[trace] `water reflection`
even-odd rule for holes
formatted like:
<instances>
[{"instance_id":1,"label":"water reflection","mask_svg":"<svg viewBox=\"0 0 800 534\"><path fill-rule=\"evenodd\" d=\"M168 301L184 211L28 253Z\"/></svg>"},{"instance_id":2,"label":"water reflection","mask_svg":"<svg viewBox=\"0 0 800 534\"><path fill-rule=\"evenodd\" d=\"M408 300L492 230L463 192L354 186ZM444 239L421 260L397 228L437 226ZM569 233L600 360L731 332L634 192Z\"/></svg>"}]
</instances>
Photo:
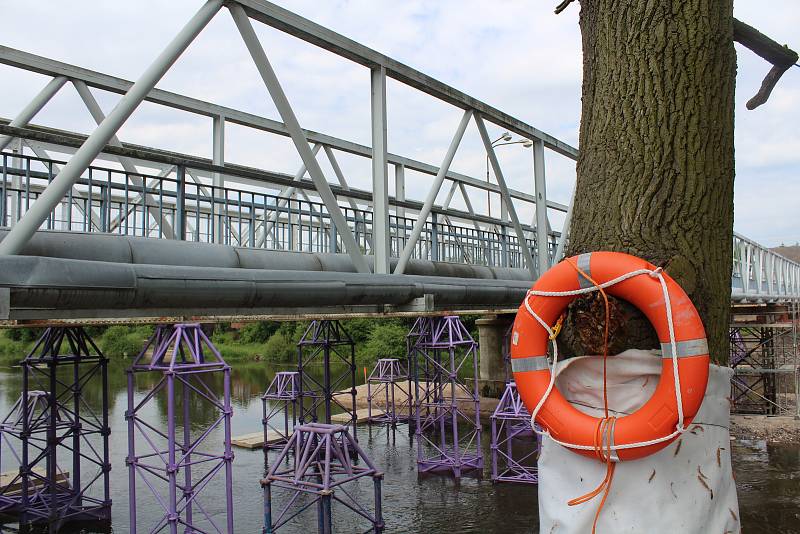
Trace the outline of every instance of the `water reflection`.
<instances>
[{"instance_id":1,"label":"water reflection","mask_svg":"<svg viewBox=\"0 0 800 534\"><path fill-rule=\"evenodd\" d=\"M389 532L431 533L454 532L497 534L537 532L538 507L535 487L504 484L493 485L488 479L488 471L483 479L465 478L460 481L438 476L417 477L414 446L405 425L400 425L395 432L382 428L359 427L359 440L378 466L385 471L384 488L384 514ZM787 533L800 531L800 449L795 445L770 445L734 442L733 452L744 531L750 533ZM109 389L111 436L113 531L119 533L128 533L128 476L125 464L127 449L127 430L124 415L127 403L125 367L127 362L115 361L109 366ZM261 395L277 371L292 370L291 366L274 367L259 363L234 364L232 375L233 435L250 433L261 430ZM260 531L262 523L262 499L258 482L263 473L263 456L261 452L236 449L234 464L234 515L237 532L250 533ZM0 371L0 415L4 415L18 398L21 384L21 369L5 368ZM191 409L193 427L209 425L218 415L206 403L193 403ZM156 373L138 373L136 385L137 399L141 397L161 379ZM154 425L163 425L166 405L163 396L156 400L147 416ZM85 394L88 404L100 408L100 382L95 380L86 386ZM161 513L156 501L140 492L139 508L144 515ZM316 519L312 513L305 524L294 524L281 532L307 534L315 529ZM334 513L338 532L354 532L352 519ZM356 487L355 494L369 495L372 487L370 482ZM219 377L208 377L212 387L221 388L223 379ZM484 453L488 459L489 436L484 435ZM8 469L7 458L2 458L1 469ZM221 436L217 434L210 440L220 444Z\"/></svg>"},{"instance_id":2,"label":"water reflection","mask_svg":"<svg viewBox=\"0 0 800 534\"><path fill-rule=\"evenodd\" d=\"M800 447L796 444L774 444L761 441L737 441L732 443L733 465L736 477L743 530L749 534L757 533L786 534L800 532Z\"/></svg>"}]
</instances>

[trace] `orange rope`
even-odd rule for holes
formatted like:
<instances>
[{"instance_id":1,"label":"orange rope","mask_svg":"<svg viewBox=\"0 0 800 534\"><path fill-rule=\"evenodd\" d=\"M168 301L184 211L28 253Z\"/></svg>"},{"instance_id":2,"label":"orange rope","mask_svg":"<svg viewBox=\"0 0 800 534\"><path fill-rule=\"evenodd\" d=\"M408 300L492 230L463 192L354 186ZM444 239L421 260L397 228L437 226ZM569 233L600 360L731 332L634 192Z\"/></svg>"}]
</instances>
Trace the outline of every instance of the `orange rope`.
<instances>
[{"instance_id":1,"label":"orange rope","mask_svg":"<svg viewBox=\"0 0 800 534\"><path fill-rule=\"evenodd\" d=\"M555 340L560 333L566 316L566 312L563 312L558 319L556 323L552 328L552 334L548 337L551 341Z\"/></svg>"},{"instance_id":2,"label":"orange rope","mask_svg":"<svg viewBox=\"0 0 800 534\"><path fill-rule=\"evenodd\" d=\"M616 463L612 461L612 450L611 446L615 417L609 416L607 386L607 367L610 312L610 306L607 294L600 285L572 261L568 259L568 263L581 275L597 287L604 300L605 310L605 318L603 344L603 391L604 417L598 421L594 439L594 450L599 460L605 462L607 466L606 476L595 489L586 494L571 500L566 503L570 506L586 503L591 500L602 492L602 497L594 518L592 529L592 534L596 534L596 528L600 513L608 497L615 470ZM605 442L607 444L605 451L603 446Z\"/></svg>"}]
</instances>

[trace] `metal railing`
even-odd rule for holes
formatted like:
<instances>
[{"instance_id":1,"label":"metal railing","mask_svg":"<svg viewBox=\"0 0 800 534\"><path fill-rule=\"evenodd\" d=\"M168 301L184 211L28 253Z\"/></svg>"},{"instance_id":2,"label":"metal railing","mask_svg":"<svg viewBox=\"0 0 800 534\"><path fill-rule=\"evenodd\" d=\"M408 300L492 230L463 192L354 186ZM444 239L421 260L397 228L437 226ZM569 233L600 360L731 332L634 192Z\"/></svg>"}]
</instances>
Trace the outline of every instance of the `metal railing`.
<instances>
[{"instance_id":1,"label":"metal railing","mask_svg":"<svg viewBox=\"0 0 800 534\"><path fill-rule=\"evenodd\" d=\"M80 232L97 232L139 237L166 238L243 247L302 252L330 253L342 251L342 245L324 204L241 188L213 186L194 179L195 169L180 165L160 175L134 174L118 169L93 165L88 167L47 219L40 229ZM511 234L510 225L498 219L494 225L498 230L483 230L453 222L454 214L432 212L413 248L412 258L497 267L522 267L523 259L517 238ZM64 161L3 152L1 157L2 173L0 212L0 226L11 227L22 217L51 181ZM373 216L371 211L340 205L346 220L363 254L372 254ZM415 219L408 216L391 215L390 219L391 253L396 258L408 241ZM535 252L536 242L533 236L527 240L527 246ZM551 256L555 249L555 240L548 244Z\"/></svg>"},{"instance_id":2,"label":"metal railing","mask_svg":"<svg viewBox=\"0 0 800 534\"><path fill-rule=\"evenodd\" d=\"M98 232L150 238L168 238L252 248L301 252L333 253L343 251L342 244L324 203L284 197L251 189L215 186L195 178L197 169L178 165L160 175L139 174L92 164L81 176L43 224L42 229L82 232ZM520 268L524 267L524 259L510 223L495 219L490 230L471 227L460 212L434 211L430 215L419 238L413 247L412 258L475 265ZM800 298L800 263L795 262L739 234L733 234L732 298L736 301L773 301ZM11 227L21 218L66 162L3 151L0 190L0 226ZM339 205L363 254L372 254L373 216L372 211ZM397 258L408 242L416 218L392 214L389 222L391 255ZM534 229L527 227L531 235L525 242L536 258L538 254ZM554 235L548 243L549 257L555 256L556 240Z\"/></svg>"},{"instance_id":3,"label":"metal railing","mask_svg":"<svg viewBox=\"0 0 800 534\"><path fill-rule=\"evenodd\" d=\"M795 300L800 299L800 263L791 260L739 234L734 233L733 248L732 298L736 300L771 301L791 299Z\"/></svg>"}]
</instances>

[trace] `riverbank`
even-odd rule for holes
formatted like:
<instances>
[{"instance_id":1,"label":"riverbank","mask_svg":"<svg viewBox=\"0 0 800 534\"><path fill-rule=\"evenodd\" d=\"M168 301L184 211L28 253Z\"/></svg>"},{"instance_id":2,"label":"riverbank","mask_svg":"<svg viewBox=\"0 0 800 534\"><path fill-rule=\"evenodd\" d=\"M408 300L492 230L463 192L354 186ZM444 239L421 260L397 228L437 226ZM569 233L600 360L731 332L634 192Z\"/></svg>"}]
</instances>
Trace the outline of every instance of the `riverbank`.
<instances>
[{"instance_id":1,"label":"riverbank","mask_svg":"<svg viewBox=\"0 0 800 534\"><path fill-rule=\"evenodd\" d=\"M730 431L732 436L741 439L760 439L776 443L789 443L800 444L800 420L790 416L773 416L732 414L731 419L731 426Z\"/></svg>"}]
</instances>

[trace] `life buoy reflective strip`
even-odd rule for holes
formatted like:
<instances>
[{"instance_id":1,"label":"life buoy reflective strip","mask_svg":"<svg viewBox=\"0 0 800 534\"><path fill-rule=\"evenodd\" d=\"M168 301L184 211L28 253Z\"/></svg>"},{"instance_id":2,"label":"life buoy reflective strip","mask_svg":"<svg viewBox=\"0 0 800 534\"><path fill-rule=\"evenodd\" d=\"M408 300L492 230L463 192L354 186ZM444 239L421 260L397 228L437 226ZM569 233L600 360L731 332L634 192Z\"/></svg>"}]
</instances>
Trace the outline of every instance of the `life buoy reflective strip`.
<instances>
[{"instance_id":1,"label":"life buoy reflective strip","mask_svg":"<svg viewBox=\"0 0 800 534\"><path fill-rule=\"evenodd\" d=\"M585 456L596 457L596 434L600 420L573 407L553 385L553 379L547 357L547 349L550 333L543 325L553 325L581 290L589 290L595 286L580 271L588 275L609 294L630 302L646 316L655 329L662 347L662 374L653 396L634 413L610 420L611 428L604 434L602 447L611 452L611 461L633 460L652 454L665 447L685 430L699 409L706 391L710 359L704 326L695 307L681 287L670 277L645 260L627 254L611 252L595 252L572 257L554 266L537 280L518 313L512 330L511 349L511 362L515 380L523 402L539 424L556 441ZM679 397L682 415L678 405Z\"/></svg>"}]
</instances>

